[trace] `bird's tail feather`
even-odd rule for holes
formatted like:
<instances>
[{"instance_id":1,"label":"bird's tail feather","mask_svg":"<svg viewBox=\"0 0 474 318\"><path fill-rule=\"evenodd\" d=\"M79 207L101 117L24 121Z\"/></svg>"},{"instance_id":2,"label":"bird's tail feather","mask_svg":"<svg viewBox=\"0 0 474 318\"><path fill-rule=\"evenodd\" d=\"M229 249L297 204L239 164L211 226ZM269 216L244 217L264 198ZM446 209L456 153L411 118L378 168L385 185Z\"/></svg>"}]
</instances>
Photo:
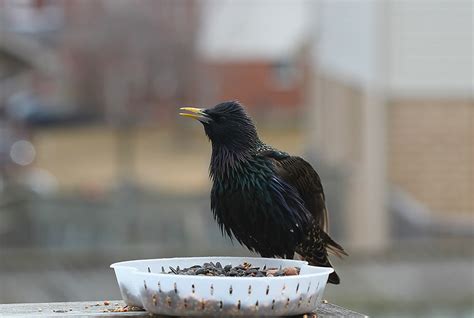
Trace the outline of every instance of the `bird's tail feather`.
<instances>
[{"instance_id":1,"label":"bird's tail feather","mask_svg":"<svg viewBox=\"0 0 474 318\"><path fill-rule=\"evenodd\" d=\"M340 284L340 279L337 273L335 271L330 274L329 275L328 282L334 284Z\"/></svg>"},{"instance_id":2,"label":"bird's tail feather","mask_svg":"<svg viewBox=\"0 0 474 318\"><path fill-rule=\"evenodd\" d=\"M330 238L328 234L323 231L318 231L318 228L315 228L310 234L307 241L300 245L297 251L310 265L316 266L329 267L333 267L328 257L328 252L330 252L341 257L344 255L348 255L345 251L340 245ZM328 282L334 284L340 284L340 279L337 273L335 271L329 275Z\"/></svg>"},{"instance_id":3,"label":"bird's tail feather","mask_svg":"<svg viewBox=\"0 0 474 318\"><path fill-rule=\"evenodd\" d=\"M321 238L327 249L328 253L337 256L341 258L344 256L348 256L348 254L341 245L334 241L328 234L323 231L320 232Z\"/></svg>"},{"instance_id":4,"label":"bird's tail feather","mask_svg":"<svg viewBox=\"0 0 474 318\"><path fill-rule=\"evenodd\" d=\"M311 257L304 257L305 260L308 261L309 265L316 266L329 267L333 268L333 267L326 255L322 260L321 257L313 257L309 256ZM336 285L340 283L340 279L337 273L335 271L330 274L329 275L328 282Z\"/></svg>"}]
</instances>

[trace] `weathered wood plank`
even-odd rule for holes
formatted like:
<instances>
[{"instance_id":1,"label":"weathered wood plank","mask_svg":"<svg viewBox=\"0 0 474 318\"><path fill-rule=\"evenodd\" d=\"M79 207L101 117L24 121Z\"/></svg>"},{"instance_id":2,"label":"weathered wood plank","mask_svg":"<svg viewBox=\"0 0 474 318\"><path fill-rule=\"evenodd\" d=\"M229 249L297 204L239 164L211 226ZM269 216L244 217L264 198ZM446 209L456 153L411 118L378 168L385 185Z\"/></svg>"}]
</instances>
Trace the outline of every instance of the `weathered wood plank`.
<instances>
[{"instance_id":1,"label":"weathered wood plank","mask_svg":"<svg viewBox=\"0 0 474 318\"><path fill-rule=\"evenodd\" d=\"M317 316L317 318L325 318L342 317L357 318L368 317L368 316L336 305L329 303L322 303L318 308L316 312Z\"/></svg>"},{"instance_id":2,"label":"weathered wood plank","mask_svg":"<svg viewBox=\"0 0 474 318\"><path fill-rule=\"evenodd\" d=\"M40 303L0 304L0 317L79 317L151 317L148 313L144 311L113 312L114 309L125 306L124 301L110 301L110 305L104 305L103 302L90 301L88 302L72 302ZM348 317L355 318L368 317L359 313L328 303L322 303L316 312L317 318ZM307 317L311 317L310 313Z\"/></svg>"}]
</instances>

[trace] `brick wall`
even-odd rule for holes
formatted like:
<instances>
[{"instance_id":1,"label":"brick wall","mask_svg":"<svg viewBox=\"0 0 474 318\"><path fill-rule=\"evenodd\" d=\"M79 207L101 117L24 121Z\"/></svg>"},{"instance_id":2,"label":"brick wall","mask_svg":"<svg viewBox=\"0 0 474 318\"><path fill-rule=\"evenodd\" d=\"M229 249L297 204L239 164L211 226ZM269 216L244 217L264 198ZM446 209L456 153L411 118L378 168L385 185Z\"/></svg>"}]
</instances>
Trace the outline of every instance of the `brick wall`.
<instances>
[{"instance_id":1,"label":"brick wall","mask_svg":"<svg viewBox=\"0 0 474 318\"><path fill-rule=\"evenodd\" d=\"M201 89L208 93L204 101L209 102L237 99L249 107L271 107L294 108L303 104L303 80L304 74L299 64L296 64L291 71L295 73L285 80L287 83L281 83L278 74L277 68L272 64L266 61L248 61L243 62L209 62L202 65L203 73L206 74L204 82L200 83Z\"/></svg>"},{"instance_id":2,"label":"brick wall","mask_svg":"<svg viewBox=\"0 0 474 318\"><path fill-rule=\"evenodd\" d=\"M388 131L389 153L388 157L389 177L391 182L401 187L434 211L440 213L474 213L474 101L446 100L442 101L428 100L394 100L388 103Z\"/></svg>"},{"instance_id":3,"label":"brick wall","mask_svg":"<svg viewBox=\"0 0 474 318\"><path fill-rule=\"evenodd\" d=\"M474 214L474 100L446 99L438 100L426 98L422 99L393 98L387 102L386 118L387 154L387 175L390 183L399 186L434 212L446 215L453 214ZM345 84L338 80L326 77L317 79L317 90L312 103L318 106L313 111L314 124L311 131L312 141L326 160L332 163L338 163L351 168L351 176L360 169L360 160L363 146L362 135L362 110L363 94L361 89L349 84ZM357 181L354 181L354 196L357 197ZM364 176L360 176L360 183L366 182Z\"/></svg>"}]
</instances>

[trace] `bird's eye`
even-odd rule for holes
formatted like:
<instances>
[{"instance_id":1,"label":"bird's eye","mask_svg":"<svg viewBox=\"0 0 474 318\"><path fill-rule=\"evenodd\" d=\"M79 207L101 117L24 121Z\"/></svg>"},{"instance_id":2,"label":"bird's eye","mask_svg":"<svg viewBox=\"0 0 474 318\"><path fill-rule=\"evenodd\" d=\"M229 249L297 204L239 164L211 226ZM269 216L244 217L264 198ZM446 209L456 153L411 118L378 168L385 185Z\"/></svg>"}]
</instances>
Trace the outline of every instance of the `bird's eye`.
<instances>
[{"instance_id":1,"label":"bird's eye","mask_svg":"<svg viewBox=\"0 0 474 318\"><path fill-rule=\"evenodd\" d=\"M214 119L216 120L214 121L220 122L224 121L226 119L225 116L221 115L216 115Z\"/></svg>"}]
</instances>

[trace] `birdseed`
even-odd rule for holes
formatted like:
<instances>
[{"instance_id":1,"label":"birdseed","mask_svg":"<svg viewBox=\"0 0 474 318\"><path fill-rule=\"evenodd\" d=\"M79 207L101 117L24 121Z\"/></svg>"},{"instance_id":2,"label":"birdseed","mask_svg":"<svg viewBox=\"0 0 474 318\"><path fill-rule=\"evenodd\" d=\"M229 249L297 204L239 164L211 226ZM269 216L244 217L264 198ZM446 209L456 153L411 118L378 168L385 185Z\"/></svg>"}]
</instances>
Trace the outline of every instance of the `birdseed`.
<instances>
[{"instance_id":1,"label":"birdseed","mask_svg":"<svg viewBox=\"0 0 474 318\"><path fill-rule=\"evenodd\" d=\"M288 276L299 275L300 271L300 267L271 268L263 267L254 267L249 263L245 262L234 267L230 264L224 266L219 262L214 263L210 262L200 265L196 265L186 268L181 268L178 266L175 268L169 266L169 271L161 273L180 275L209 276L245 277L269 277Z\"/></svg>"}]
</instances>

